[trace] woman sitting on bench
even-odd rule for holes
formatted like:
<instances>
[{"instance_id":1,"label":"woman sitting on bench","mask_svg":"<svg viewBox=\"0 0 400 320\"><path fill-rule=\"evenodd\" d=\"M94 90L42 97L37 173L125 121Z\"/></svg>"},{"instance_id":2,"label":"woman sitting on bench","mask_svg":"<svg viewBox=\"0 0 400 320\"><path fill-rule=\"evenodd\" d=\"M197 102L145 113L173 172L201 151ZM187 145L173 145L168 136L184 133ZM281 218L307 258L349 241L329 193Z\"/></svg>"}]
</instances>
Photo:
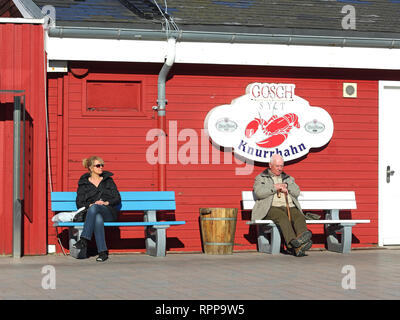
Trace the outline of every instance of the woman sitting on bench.
<instances>
[{"instance_id":1,"label":"woman sitting on bench","mask_svg":"<svg viewBox=\"0 0 400 320\"><path fill-rule=\"evenodd\" d=\"M100 262L104 261L108 259L108 252L105 240L104 222L116 221L118 217L118 211L116 208L121 202L121 198L116 185L112 178L113 173L107 171L103 171L104 161L99 157L93 156L83 160L83 165L89 172L82 175L78 183L77 195L76 202L77 208L85 207L87 211L82 234L80 240L74 244L74 248L79 249L87 247L87 243L92 237L94 232L97 247L99 255L96 260Z\"/></svg>"}]
</instances>

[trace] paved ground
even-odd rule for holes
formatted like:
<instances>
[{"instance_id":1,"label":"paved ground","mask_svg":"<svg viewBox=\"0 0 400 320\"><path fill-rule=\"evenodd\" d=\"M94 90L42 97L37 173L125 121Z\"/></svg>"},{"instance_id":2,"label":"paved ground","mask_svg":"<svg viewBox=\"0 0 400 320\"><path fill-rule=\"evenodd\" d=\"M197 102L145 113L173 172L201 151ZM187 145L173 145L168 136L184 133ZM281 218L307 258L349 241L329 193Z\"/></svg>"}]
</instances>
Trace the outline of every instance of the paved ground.
<instances>
[{"instance_id":1,"label":"paved ground","mask_svg":"<svg viewBox=\"0 0 400 320\"><path fill-rule=\"evenodd\" d=\"M95 256L81 261L67 256L50 255L46 256L26 256L18 260L8 257L0 257L0 299L57 299L96 299L196 300L213 299L218 300L279 299L277 300L298 299L314 300L319 299L351 299L400 299L400 250L376 249L374 250L354 250L349 254L340 254L324 251L310 251L307 257L297 258L282 254L275 256L253 252L234 253L233 255L217 256L201 254L169 254L164 258L156 258L141 254L111 255L109 260L104 263L95 262Z\"/></svg>"}]
</instances>

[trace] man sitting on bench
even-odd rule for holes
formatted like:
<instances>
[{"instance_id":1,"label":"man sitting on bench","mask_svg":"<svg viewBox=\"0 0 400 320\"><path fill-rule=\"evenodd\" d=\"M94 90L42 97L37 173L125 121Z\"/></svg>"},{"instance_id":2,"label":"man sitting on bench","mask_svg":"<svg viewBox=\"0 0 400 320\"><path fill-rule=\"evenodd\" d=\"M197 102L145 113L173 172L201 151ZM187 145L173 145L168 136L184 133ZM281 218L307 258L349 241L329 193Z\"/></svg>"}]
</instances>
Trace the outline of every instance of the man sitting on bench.
<instances>
[{"instance_id":1,"label":"man sitting on bench","mask_svg":"<svg viewBox=\"0 0 400 320\"><path fill-rule=\"evenodd\" d=\"M297 257L305 256L305 251L310 249L312 245L311 237L312 233L307 229L305 217L297 198L300 194L300 189L296 183L294 178L283 172L284 162L282 157L278 154L274 154L271 158L269 165L269 169L265 170L255 178L253 189L257 199L253 208L251 219L254 220L271 219L280 228L287 247Z\"/></svg>"}]
</instances>

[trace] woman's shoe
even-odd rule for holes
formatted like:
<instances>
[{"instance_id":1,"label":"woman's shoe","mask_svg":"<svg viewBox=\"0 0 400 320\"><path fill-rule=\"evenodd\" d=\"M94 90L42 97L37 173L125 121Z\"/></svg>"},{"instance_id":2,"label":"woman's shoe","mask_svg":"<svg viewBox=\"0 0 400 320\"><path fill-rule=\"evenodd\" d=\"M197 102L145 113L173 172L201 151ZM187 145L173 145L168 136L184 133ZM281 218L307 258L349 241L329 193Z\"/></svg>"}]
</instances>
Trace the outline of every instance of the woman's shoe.
<instances>
[{"instance_id":1,"label":"woman's shoe","mask_svg":"<svg viewBox=\"0 0 400 320\"><path fill-rule=\"evenodd\" d=\"M76 249L82 249L87 247L87 242L88 240L82 237L81 237L79 241L78 241L72 246Z\"/></svg>"},{"instance_id":2,"label":"woman's shoe","mask_svg":"<svg viewBox=\"0 0 400 320\"><path fill-rule=\"evenodd\" d=\"M108 252L106 251L102 251L101 253L100 251L98 258L97 256L96 261L101 262L103 262L107 260L108 258Z\"/></svg>"}]
</instances>

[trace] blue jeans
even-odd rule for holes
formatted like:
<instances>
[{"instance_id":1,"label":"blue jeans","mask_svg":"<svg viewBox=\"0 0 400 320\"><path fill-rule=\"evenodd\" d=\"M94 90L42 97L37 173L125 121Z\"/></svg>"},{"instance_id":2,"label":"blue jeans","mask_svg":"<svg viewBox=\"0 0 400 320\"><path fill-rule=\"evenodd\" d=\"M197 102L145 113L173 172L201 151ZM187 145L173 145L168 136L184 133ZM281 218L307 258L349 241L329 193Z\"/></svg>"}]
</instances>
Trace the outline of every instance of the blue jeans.
<instances>
[{"instance_id":1,"label":"blue jeans","mask_svg":"<svg viewBox=\"0 0 400 320\"><path fill-rule=\"evenodd\" d=\"M94 232L98 252L107 251L107 248L105 240L104 222L110 222L114 220L111 211L105 206L101 205L93 204L88 210L87 212L83 230L81 237L84 237L86 239L91 240L93 234Z\"/></svg>"}]
</instances>

